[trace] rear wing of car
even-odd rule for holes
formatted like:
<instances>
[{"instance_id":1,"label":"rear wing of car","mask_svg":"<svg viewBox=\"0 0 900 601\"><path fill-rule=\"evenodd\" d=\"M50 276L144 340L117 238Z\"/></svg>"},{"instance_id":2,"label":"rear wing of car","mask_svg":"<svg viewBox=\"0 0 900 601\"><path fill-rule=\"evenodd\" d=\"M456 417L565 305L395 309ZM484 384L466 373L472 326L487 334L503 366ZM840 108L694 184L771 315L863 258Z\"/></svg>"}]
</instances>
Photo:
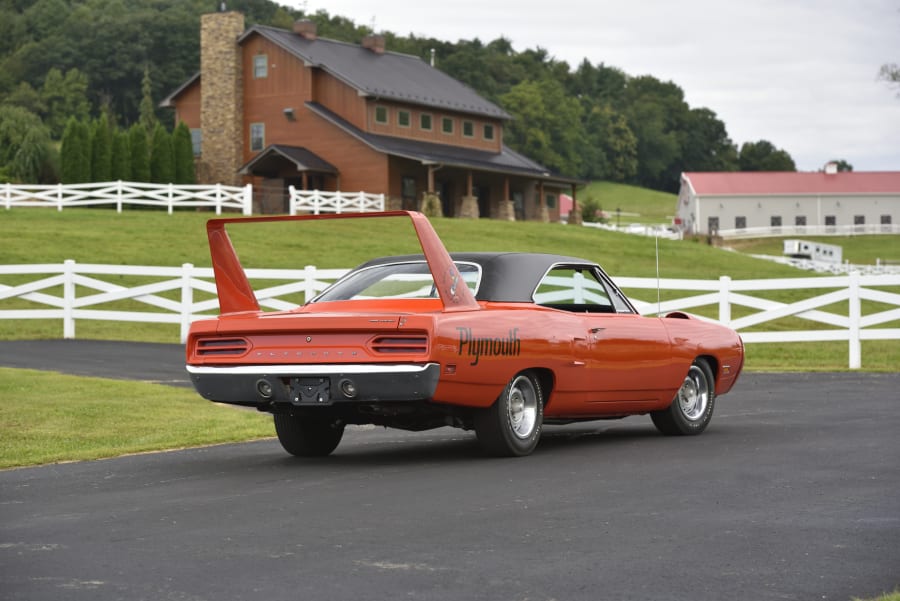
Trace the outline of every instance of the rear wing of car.
<instances>
[{"instance_id":1,"label":"rear wing of car","mask_svg":"<svg viewBox=\"0 0 900 601\"><path fill-rule=\"evenodd\" d=\"M296 221L330 219L352 219L408 216L411 220L434 281L445 312L478 310L479 306L439 237L426 217L419 212L407 211L390 211L386 212L341 214L210 219L207 223L207 231L221 314L260 311L260 306L226 230L226 225L268 222Z\"/></svg>"}]
</instances>

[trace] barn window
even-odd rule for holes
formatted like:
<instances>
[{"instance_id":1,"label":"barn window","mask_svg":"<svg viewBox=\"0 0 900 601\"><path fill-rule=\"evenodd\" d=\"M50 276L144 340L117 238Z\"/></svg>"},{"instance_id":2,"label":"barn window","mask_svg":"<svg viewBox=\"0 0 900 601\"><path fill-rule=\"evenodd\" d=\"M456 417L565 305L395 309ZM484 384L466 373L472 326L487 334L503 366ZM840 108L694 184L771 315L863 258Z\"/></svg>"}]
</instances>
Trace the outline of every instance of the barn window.
<instances>
[{"instance_id":1,"label":"barn window","mask_svg":"<svg viewBox=\"0 0 900 601\"><path fill-rule=\"evenodd\" d=\"M746 229L746 217L744 216L736 216L735 219L735 229Z\"/></svg>"},{"instance_id":2,"label":"barn window","mask_svg":"<svg viewBox=\"0 0 900 601\"><path fill-rule=\"evenodd\" d=\"M795 225L798 226L806 226L807 224L806 216L805 215L795 216Z\"/></svg>"},{"instance_id":3,"label":"barn window","mask_svg":"<svg viewBox=\"0 0 900 601\"><path fill-rule=\"evenodd\" d=\"M267 78L268 64L267 55L263 54L253 56L253 75L254 79Z\"/></svg>"},{"instance_id":4,"label":"barn window","mask_svg":"<svg viewBox=\"0 0 900 601\"><path fill-rule=\"evenodd\" d=\"M422 113L420 116L420 129L426 131L432 131L432 115L427 113Z\"/></svg>"},{"instance_id":5,"label":"barn window","mask_svg":"<svg viewBox=\"0 0 900 601\"><path fill-rule=\"evenodd\" d=\"M890 215L881 215L880 218L880 223L883 225L891 225L892 221L892 216Z\"/></svg>"},{"instance_id":6,"label":"barn window","mask_svg":"<svg viewBox=\"0 0 900 601\"><path fill-rule=\"evenodd\" d=\"M388 124L388 111L387 107L379 105L375 107L375 122L378 124Z\"/></svg>"},{"instance_id":7,"label":"barn window","mask_svg":"<svg viewBox=\"0 0 900 601\"><path fill-rule=\"evenodd\" d=\"M863 215L855 215L854 218L854 225L864 225L865 223L865 216Z\"/></svg>"},{"instance_id":8,"label":"barn window","mask_svg":"<svg viewBox=\"0 0 900 601\"><path fill-rule=\"evenodd\" d=\"M782 225L782 217L780 216L771 216L770 221L770 226L774 228L775 227L781 227Z\"/></svg>"},{"instance_id":9,"label":"barn window","mask_svg":"<svg viewBox=\"0 0 900 601\"><path fill-rule=\"evenodd\" d=\"M494 126L491 124L484 124L483 129L483 138L486 140L494 140L495 135L494 130Z\"/></svg>"},{"instance_id":10,"label":"barn window","mask_svg":"<svg viewBox=\"0 0 900 601\"><path fill-rule=\"evenodd\" d=\"M264 123L252 123L250 126L250 147L251 151L261 151L265 146L265 127Z\"/></svg>"},{"instance_id":11,"label":"barn window","mask_svg":"<svg viewBox=\"0 0 900 601\"><path fill-rule=\"evenodd\" d=\"M826 215L825 218L825 225L828 226L835 226L836 224L836 217L833 215Z\"/></svg>"},{"instance_id":12,"label":"barn window","mask_svg":"<svg viewBox=\"0 0 900 601\"><path fill-rule=\"evenodd\" d=\"M202 153L202 129L190 129L193 156L200 156Z\"/></svg>"},{"instance_id":13,"label":"barn window","mask_svg":"<svg viewBox=\"0 0 900 601\"><path fill-rule=\"evenodd\" d=\"M720 228L720 224L719 217L708 217L708 233L712 235L717 235Z\"/></svg>"},{"instance_id":14,"label":"barn window","mask_svg":"<svg viewBox=\"0 0 900 601\"><path fill-rule=\"evenodd\" d=\"M399 110L397 114L397 121L399 126L402 127L407 128L411 126L411 116L410 111L406 110Z\"/></svg>"},{"instance_id":15,"label":"barn window","mask_svg":"<svg viewBox=\"0 0 900 601\"><path fill-rule=\"evenodd\" d=\"M462 132L463 136L469 138L474 137L474 123L471 121L462 121Z\"/></svg>"},{"instance_id":16,"label":"barn window","mask_svg":"<svg viewBox=\"0 0 900 601\"><path fill-rule=\"evenodd\" d=\"M448 117L444 117L442 120L442 132L446 134L454 134L454 120Z\"/></svg>"}]
</instances>

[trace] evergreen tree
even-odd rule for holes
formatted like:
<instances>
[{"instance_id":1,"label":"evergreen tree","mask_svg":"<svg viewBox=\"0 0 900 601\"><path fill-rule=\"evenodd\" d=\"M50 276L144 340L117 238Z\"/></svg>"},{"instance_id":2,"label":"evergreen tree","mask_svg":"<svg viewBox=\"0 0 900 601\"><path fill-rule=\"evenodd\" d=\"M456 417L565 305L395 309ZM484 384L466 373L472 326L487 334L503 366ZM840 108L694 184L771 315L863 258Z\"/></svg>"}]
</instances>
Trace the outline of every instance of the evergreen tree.
<instances>
[{"instance_id":1,"label":"evergreen tree","mask_svg":"<svg viewBox=\"0 0 900 601\"><path fill-rule=\"evenodd\" d=\"M131 165L129 143L127 132L117 128L112 133L112 149L111 172L111 180L131 181Z\"/></svg>"},{"instance_id":2,"label":"evergreen tree","mask_svg":"<svg viewBox=\"0 0 900 601\"><path fill-rule=\"evenodd\" d=\"M150 76L149 65L145 65L141 88L142 92L142 97L139 108L140 114L139 121L144 127L148 134L153 133L158 121L155 114L155 110L152 95L152 82Z\"/></svg>"},{"instance_id":3,"label":"evergreen tree","mask_svg":"<svg viewBox=\"0 0 900 601\"><path fill-rule=\"evenodd\" d=\"M150 181L156 183L174 183L175 177L175 158L172 143L172 137L161 124L157 123L152 136L150 159Z\"/></svg>"},{"instance_id":4,"label":"evergreen tree","mask_svg":"<svg viewBox=\"0 0 900 601\"><path fill-rule=\"evenodd\" d=\"M70 116L63 134L60 154L61 162L61 182L67 184L84 183L91 180L91 171L89 130L86 123Z\"/></svg>"},{"instance_id":5,"label":"evergreen tree","mask_svg":"<svg viewBox=\"0 0 900 601\"><path fill-rule=\"evenodd\" d=\"M173 141L175 160L175 183L180 184L192 184L196 183L194 163L193 148L190 131L186 124L182 121L178 125L173 133Z\"/></svg>"},{"instance_id":6,"label":"evergreen tree","mask_svg":"<svg viewBox=\"0 0 900 601\"><path fill-rule=\"evenodd\" d=\"M91 131L91 179L95 182L107 182L111 180L111 171L112 149L109 122L105 112L93 123Z\"/></svg>"},{"instance_id":7,"label":"evergreen tree","mask_svg":"<svg viewBox=\"0 0 900 601\"><path fill-rule=\"evenodd\" d=\"M150 182L150 158L147 132L141 124L135 123L128 131L128 137L129 147L131 180L137 182Z\"/></svg>"}]
</instances>

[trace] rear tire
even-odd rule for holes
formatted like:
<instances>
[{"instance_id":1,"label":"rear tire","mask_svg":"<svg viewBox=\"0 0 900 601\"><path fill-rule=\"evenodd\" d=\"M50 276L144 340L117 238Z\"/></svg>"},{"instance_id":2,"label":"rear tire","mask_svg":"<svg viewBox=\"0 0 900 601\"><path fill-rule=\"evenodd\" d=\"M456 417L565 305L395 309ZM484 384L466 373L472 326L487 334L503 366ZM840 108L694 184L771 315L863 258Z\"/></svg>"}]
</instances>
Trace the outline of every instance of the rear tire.
<instances>
[{"instance_id":1,"label":"rear tire","mask_svg":"<svg viewBox=\"0 0 900 601\"><path fill-rule=\"evenodd\" d=\"M661 433L668 435L696 435L702 433L711 421L715 403L715 382L713 373L707 361L698 358L691 366L683 382L671 404L667 409L651 413L651 418L654 424Z\"/></svg>"},{"instance_id":2,"label":"rear tire","mask_svg":"<svg viewBox=\"0 0 900 601\"><path fill-rule=\"evenodd\" d=\"M475 416L475 428L478 440L484 450L491 455L502 456L524 456L530 454L538 444L542 430L544 401L539 381L532 373L526 371L514 376L491 407L479 411Z\"/></svg>"},{"instance_id":3,"label":"rear tire","mask_svg":"<svg viewBox=\"0 0 900 601\"><path fill-rule=\"evenodd\" d=\"M332 418L313 417L306 415L302 416L285 414L275 414L274 419L275 428L279 440L284 450L293 455L301 457L321 457L329 455L338 445L341 440L344 430L344 424L337 425Z\"/></svg>"}]
</instances>

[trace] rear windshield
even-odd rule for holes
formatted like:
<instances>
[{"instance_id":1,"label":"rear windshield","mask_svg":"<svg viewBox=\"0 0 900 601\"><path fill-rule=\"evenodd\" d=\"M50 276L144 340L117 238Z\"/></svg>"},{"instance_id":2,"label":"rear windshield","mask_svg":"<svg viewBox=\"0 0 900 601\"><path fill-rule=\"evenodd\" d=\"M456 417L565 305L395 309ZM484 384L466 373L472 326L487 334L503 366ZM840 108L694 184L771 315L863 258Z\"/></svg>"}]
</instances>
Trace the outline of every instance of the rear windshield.
<instances>
[{"instance_id":1,"label":"rear windshield","mask_svg":"<svg viewBox=\"0 0 900 601\"><path fill-rule=\"evenodd\" d=\"M396 299L437 298L438 294L428 264L423 261L417 261L371 266L351 273L331 286L311 302L324 302L346 300L377 299ZM477 293L481 275L480 267L474 263L455 262L457 268L473 295Z\"/></svg>"}]
</instances>

